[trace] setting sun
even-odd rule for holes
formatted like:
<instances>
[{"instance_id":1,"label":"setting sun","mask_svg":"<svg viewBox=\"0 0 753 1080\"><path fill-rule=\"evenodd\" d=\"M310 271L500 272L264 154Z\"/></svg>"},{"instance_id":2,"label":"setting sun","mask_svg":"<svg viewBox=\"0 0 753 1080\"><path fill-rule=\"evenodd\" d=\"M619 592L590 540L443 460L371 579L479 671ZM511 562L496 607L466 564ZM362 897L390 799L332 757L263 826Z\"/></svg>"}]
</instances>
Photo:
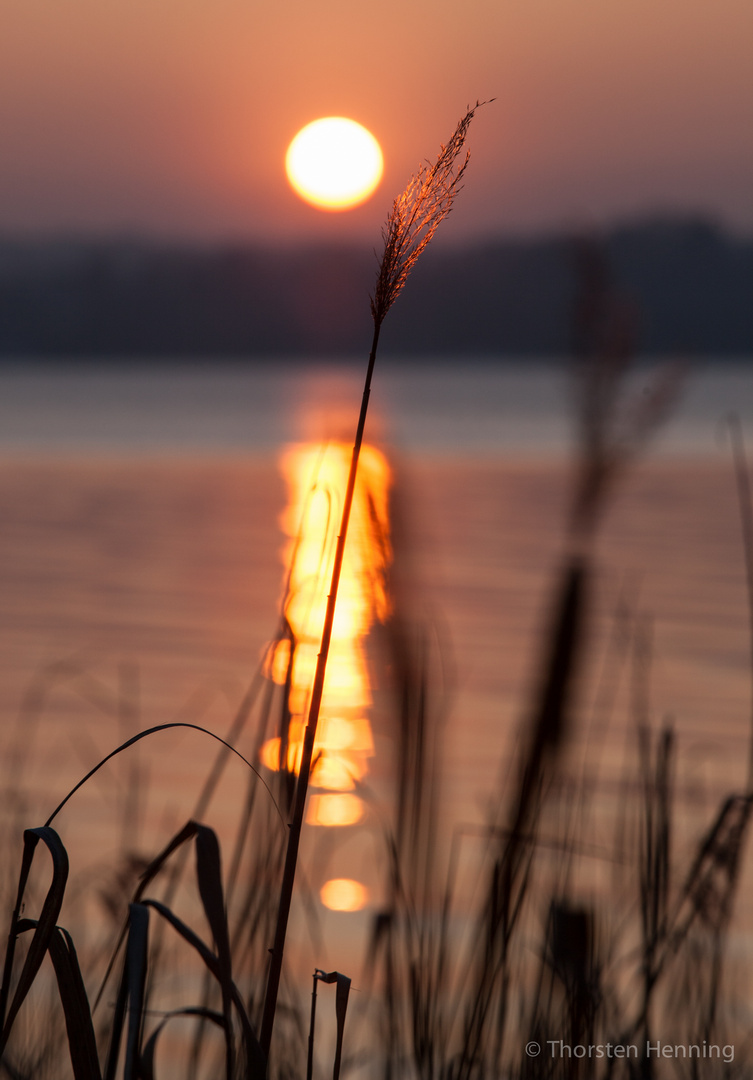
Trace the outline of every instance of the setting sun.
<instances>
[{"instance_id":1,"label":"setting sun","mask_svg":"<svg viewBox=\"0 0 753 1080\"><path fill-rule=\"evenodd\" d=\"M379 143L367 129L353 120L341 117L329 117L316 120L301 129L291 142L287 152L285 164L288 180L298 195L307 202L323 210L338 211L350 209L366 201L373 193L381 180L383 169L383 158Z\"/></svg>"}]
</instances>

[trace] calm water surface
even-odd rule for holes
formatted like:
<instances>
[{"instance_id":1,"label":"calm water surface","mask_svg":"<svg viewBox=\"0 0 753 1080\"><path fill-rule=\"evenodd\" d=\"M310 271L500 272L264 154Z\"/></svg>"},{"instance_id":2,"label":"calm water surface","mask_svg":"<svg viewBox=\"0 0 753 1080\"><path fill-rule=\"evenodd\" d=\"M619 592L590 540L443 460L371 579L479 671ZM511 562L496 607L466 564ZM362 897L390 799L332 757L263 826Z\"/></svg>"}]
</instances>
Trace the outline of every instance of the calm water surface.
<instances>
[{"instance_id":1,"label":"calm water surface","mask_svg":"<svg viewBox=\"0 0 753 1080\"><path fill-rule=\"evenodd\" d=\"M0 370L0 700L5 754L20 731L32 747L22 775L46 811L100 757L135 729L183 716L225 733L276 621L283 573L279 519L286 500L276 454L289 441L342 433L350 439L361 388L358 369L287 364L254 368L224 364L181 366L4 365ZM487 798L510 763L527 706L550 589L559 564L566 501L573 390L561 364L486 364L459 359L431 364L384 362L376 373L369 430L398 452L403 538L418 610L432 618L444 651L449 773L442 805L448 822L484 820ZM753 448L753 361L691 369L674 415L647 457L619 486L602 530L593 617L591 665L585 675L581 731L572 740L576 760L590 731L599 812L607 828L614 818L616 783L630 759L630 666L625 653L603 668L618 611L626 600L652 627L651 716L656 725L671 716L678 730L677 788L684 815L677 842L679 857L707 822L720 792L745 783L750 714L749 632L745 572L734 481L720 427L729 411L737 411ZM195 735L162 736L138 756L151 802L137 830L138 843L151 850L186 819L206 768L207 750ZM124 763L86 791L60 825L85 868L119 843L117 828L130 775ZM241 776L231 774L210 821L231 836ZM374 855L361 844L333 855L330 872L368 873ZM604 669L614 675L614 705L606 712L595 704ZM376 716L374 781L385 780L379 754L391 738ZM315 962L329 968L348 961L335 952ZM640 372L633 381L638 394L650 376ZM751 902L744 903L744 923L753 926Z\"/></svg>"},{"instance_id":2,"label":"calm water surface","mask_svg":"<svg viewBox=\"0 0 753 1080\"><path fill-rule=\"evenodd\" d=\"M360 397L363 370L358 365L330 366L288 362L251 365L223 361L185 365L141 362L134 365L4 364L0 369L0 452L54 451L156 453L273 451L288 441L332 430L334 423L349 431ZM444 358L432 363L389 359L378 364L372 394L370 430L401 450L441 453L550 453L565 450L573 440L571 413L575 393L566 362L519 362ZM716 449L719 423L730 410L740 411L746 424L753 424L753 358L735 363L716 362L688 369L675 410L656 441L656 450L674 453L710 453ZM651 381L656 365L642 369L632 380L637 394Z\"/></svg>"}]
</instances>

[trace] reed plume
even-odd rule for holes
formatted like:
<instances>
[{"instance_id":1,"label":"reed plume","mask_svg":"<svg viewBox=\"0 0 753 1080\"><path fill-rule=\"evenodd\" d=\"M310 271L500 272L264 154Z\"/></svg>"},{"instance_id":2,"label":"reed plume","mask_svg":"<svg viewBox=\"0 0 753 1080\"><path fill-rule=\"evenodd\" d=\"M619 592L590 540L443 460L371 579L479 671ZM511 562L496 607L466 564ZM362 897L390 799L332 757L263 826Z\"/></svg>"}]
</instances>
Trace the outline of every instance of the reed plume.
<instances>
[{"instance_id":1,"label":"reed plume","mask_svg":"<svg viewBox=\"0 0 753 1080\"><path fill-rule=\"evenodd\" d=\"M475 107L469 109L459 122L449 142L441 147L435 164L423 164L411 178L402 194L395 199L382 232L384 247L374 294L371 298L371 309L377 333L388 311L399 295L414 265L433 237L439 225L450 213L455 198L462 187L461 182L470 159L468 150L458 165L470 124L477 109L487 102L476 102Z\"/></svg>"}]
</instances>

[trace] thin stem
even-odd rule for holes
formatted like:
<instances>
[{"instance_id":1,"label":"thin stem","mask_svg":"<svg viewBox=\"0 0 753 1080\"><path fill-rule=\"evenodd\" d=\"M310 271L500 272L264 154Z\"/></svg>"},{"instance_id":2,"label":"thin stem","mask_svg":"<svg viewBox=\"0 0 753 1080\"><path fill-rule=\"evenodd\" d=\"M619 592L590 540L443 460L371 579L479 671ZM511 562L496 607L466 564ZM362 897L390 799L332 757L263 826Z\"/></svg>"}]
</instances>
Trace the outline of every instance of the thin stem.
<instances>
[{"instance_id":1,"label":"thin stem","mask_svg":"<svg viewBox=\"0 0 753 1080\"><path fill-rule=\"evenodd\" d=\"M318 969L316 969L313 976L313 982L308 1046L307 1071L307 1080L313 1080L313 1060L316 1010L317 992L317 984L319 976Z\"/></svg>"},{"instance_id":2,"label":"thin stem","mask_svg":"<svg viewBox=\"0 0 753 1080\"><path fill-rule=\"evenodd\" d=\"M293 819L289 826L289 836L279 904L275 937L271 958L262 1022L260 1042L265 1055L269 1056L293 889L307 792L333 626L335 610L360 453L364 432L374 366L380 331L380 322L376 320L343 507L340 530L337 542L320 648L317 661L294 804Z\"/></svg>"},{"instance_id":3,"label":"thin stem","mask_svg":"<svg viewBox=\"0 0 753 1080\"><path fill-rule=\"evenodd\" d=\"M728 417L728 426L732 447L737 488L749 599L750 644L751 652L751 669L753 673L753 502L742 431L739 416L732 414ZM753 791L753 697L751 703L751 724L748 767L747 792Z\"/></svg>"}]
</instances>

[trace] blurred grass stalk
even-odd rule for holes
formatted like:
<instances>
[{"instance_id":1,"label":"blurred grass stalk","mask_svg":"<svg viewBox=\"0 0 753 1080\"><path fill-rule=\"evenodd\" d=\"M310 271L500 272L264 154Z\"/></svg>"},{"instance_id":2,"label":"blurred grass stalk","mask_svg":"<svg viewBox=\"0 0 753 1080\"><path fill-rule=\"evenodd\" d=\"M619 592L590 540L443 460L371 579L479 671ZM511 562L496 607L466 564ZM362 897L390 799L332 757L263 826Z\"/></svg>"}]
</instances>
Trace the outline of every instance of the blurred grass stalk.
<instances>
[{"instance_id":1,"label":"blurred grass stalk","mask_svg":"<svg viewBox=\"0 0 753 1080\"><path fill-rule=\"evenodd\" d=\"M475 110L483 103L477 102L461 119L447 145L442 147L434 165L421 167L409 182L404 192L394 200L383 232L384 248L371 307L374 329L336 547L320 647L313 684L287 848L261 1028L261 1046L268 1056L271 1043L306 800L332 633L339 584L371 389L371 383L382 324L389 310L397 299L414 265L451 209L469 160L469 153L458 163Z\"/></svg>"},{"instance_id":2,"label":"blurred grass stalk","mask_svg":"<svg viewBox=\"0 0 753 1080\"><path fill-rule=\"evenodd\" d=\"M394 833L387 841L392 875L387 907L375 921L366 974L371 985L381 960L386 1014L384 1036L386 1077L402 1076L407 1055L421 1080L439 1076L467 1080L488 1075L519 1075L511 1065L518 1051L506 1045L511 1025L529 1025L528 1037L541 1043L545 1034L565 1034L571 1044L591 1040L600 1007L595 912L574 907L563 891L552 894L546 945L541 957L538 992L527 1015L522 1011L527 964L517 965L512 944L524 938L523 921L532 915L534 865L544 812L572 725L573 697L583 659L596 532L615 479L658 426L675 398L679 380L674 367L661 372L639 401L626 396L623 383L633 355L630 313L614 294L600 246L586 241L577 247L579 292L574 311L573 340L578 386L580 441L566 546L545 629L531 708L524 720L521 752L508 799L495 800L487 833L489 859L474 928L463 951L449 929L458 856L452 854L443 886L427 844L435 814L437 778L431 773L427 721L428 679L420 648L412 666L405 637L394 643L394 667L405 681L397 696L409 706L401 712L400 807ZM645 753L642 759L645 782L663 807L663 857L668 861L668 748L658 764L655 786ZM666 894L668 879L641 865L644 909L652 908L656 893ZM565 1014L556 1017L544 985L565 987ZM644 919L644 957L657 952L659 934L650 919ZM566 864L574 859L574 835L570 826L555 847ZM520 1075L548 1076L551 1063L522 1059ZM646 1016L655 981L652 962L643 1002ZM656 846L651 832L649 862Z\"/></svg>"}]
</instances>

